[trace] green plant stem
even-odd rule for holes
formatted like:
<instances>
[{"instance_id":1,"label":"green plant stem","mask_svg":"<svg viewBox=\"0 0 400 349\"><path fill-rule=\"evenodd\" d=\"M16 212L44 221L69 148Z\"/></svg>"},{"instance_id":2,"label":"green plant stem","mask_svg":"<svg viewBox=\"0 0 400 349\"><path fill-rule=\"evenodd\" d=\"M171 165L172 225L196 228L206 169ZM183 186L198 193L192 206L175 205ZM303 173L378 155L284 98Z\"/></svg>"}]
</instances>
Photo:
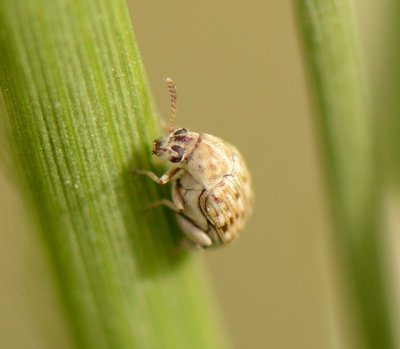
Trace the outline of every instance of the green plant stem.
<instances>
[{"instance_id":1,"label":"green plant stem","mask_svg":"<svg viewBox=\"0 0 400 349\"><path fill-rule=\"evenodd\" d=\"M27 183L26 200L41 224L36 238L45 240L58 281L58 291L65 307L66 317L75 337L76 347L93 348L225 348L225 339L203 275L201 262L190 254L177 252L176 227L164 210L158 209L143 213L142 207L168 193L145 178L134 178L133 168L148 169L152 168L150 156L151 141L159 135L158 121L132 31L126 5L122 0L79 1L61 0L2 0L0 4L0 85L7 111L2 121L2 127L9 128L11 147L17 159L20 179Z\"/></svg>"},{"instance_id":2,"label":"green plant stem","mask_svg":"<svg viewBox=\"0 0 400 349\"><path fill-rule=\"evenodd\" d=\"M350 2L345 0L308 0L306 1L294 1L312 90L320 139L323 149L322 155L324 160L334 221L338 255L342 262L342 269L349 288L350 302L354 329L359 331L360 346L368 348L390 348L394 347L388 304L387 293L384 282L386 269L382 257L382 238L380 206L380 185L376 152L376 134L369 101L355 34Z\"/></svg>"},{"instance_id":3,"label":"green plant stem","mask_svg":"<svg viewBox=\"0 0 400 349\"><path fill-rule=\"evenodd\" d=\"M400 118L400 63L399 59L400 49L400 43L398 39L400 32L400 24L399 20L400 10L400 1L392 0L390 0L376 6L385 6L385 26L382 34L378 36L380 52L377 73L374 79L373 89L374 95L378 96L377 109L376 113L377 117L377 122L380 132L380 142L385 168L385 174L390 190L395 190L397 197L400 191Z\"/></svg>"}]
</instances>

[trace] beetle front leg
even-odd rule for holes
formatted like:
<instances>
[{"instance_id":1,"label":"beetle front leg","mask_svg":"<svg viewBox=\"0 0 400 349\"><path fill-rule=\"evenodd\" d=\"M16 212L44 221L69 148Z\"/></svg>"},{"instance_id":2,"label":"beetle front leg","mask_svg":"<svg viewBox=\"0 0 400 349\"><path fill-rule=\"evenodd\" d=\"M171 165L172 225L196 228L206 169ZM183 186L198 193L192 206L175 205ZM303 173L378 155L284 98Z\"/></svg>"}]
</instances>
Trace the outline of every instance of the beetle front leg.
<instances>
[{"instance_id":1,"label":"beetle front leg","mask_svg":"<svg viewBox=\"0 0 400 349\"><path fill-rule=\"evenodd\" d=\"M174 179L175 179L181 175L183 170L185 169L179 168L174 168L169 170L160 177L159 177L154 173L150 171L134 169L134 173L148 176L148 177L159 184L165 184Z\"/></svg>"}]
</instances>

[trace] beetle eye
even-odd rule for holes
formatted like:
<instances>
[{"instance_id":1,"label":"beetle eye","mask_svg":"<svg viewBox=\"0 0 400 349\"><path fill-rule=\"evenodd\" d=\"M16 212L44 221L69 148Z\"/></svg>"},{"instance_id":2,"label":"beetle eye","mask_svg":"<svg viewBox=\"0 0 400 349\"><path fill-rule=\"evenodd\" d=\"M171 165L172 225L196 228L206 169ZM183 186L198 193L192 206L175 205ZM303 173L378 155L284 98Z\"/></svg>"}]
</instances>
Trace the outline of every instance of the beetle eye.
<instances>
[{"instance_id":1,"label":"beetle eye","mask_svg":"<svg viewBox=\"0 0 400 349\"><path fill-rule=\"evenodd\" d=\"M181 147L177 145L175 145L170 148L173 150L177 153L177 156L171 158L170 161L174 163L177 163L181 161L183 157L184 153L184 149Z\"/></svg>"},{"instance_id":2,"label":"beetle eye","mask_svg":"<svg viewBox=\"0 0 400 349\"><path fill-rule=\"evenodd\" d=\"M180 135L188 132L187 131L185 128L182 128L177 130L174 132L174 135Z\"/></svg>"}]
</instances>

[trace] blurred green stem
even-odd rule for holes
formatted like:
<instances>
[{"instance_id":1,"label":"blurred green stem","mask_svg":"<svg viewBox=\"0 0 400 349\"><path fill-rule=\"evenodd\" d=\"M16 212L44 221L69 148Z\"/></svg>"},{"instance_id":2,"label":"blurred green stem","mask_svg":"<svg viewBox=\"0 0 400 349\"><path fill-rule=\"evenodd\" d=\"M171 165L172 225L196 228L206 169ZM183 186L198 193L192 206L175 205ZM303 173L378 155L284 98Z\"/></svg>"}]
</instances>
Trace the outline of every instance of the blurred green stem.
<instances>
[{"instance_id":1,"label":"blurred green stem","mask_svg":"<svg viewBox=\"0 0 400 349\"><path fill-rule=\"evenodd\" d=\"M381 227L381 217L380 178L376 147L376 129L374 125L355 33L350 0L307 0L305 1L294 1L312 90L312 94L320 139L323 149L322 156L324 160L335 227L335 237L345 279L349 286L349 292L353 324L359 335L360 347L373 348L394 348L394 343L389 311L387 293L384 282L386 270L382 256L383 235Z\"/></svg>"},{"instance_id":2,"label":"blurred green stem","mask_svg":"<svg viewBox=\"0 0 400 349\"><path fill-rule=\"evenodd\" d=\"M400 32L400 2L396 0L387 0L376 6L384 6L385 20L383 34L378 36L379 42L377 46L381 49L379 57L379 65L376 76L374 76L373 93L378 96L377 109L377 121L380 133L380 143L386 172L385 173L390 190L396 189L396 195L399 195L400 189L400 58L400 42L399 38Z\"/></svg>"},{"instance_id":3,"label":"blurred green stem","mask_svg":"<svg viewBox=\"0 0 400 349\"><path fill-rule=\"evenodd\" d=\"M202 274L202 265L196 258L186 253L178 253L174 234L175 226L161 208L142 213L144 204L160 199L161 189L144 178L134 178L132 168L150 169L151 142L158 134L158 121L132 31L125 1L57 0L2 0L0 4L0 84L7 112L1 120L3 129L8 129L12 150L17 160L19 170L18 177L26 183L25 198L40 224L35 238L44 240L57 276L59 296L65 307L66 316L77 347L86 348L200 348L225 348L224 336Z\"/></svg>"}]
</instances>

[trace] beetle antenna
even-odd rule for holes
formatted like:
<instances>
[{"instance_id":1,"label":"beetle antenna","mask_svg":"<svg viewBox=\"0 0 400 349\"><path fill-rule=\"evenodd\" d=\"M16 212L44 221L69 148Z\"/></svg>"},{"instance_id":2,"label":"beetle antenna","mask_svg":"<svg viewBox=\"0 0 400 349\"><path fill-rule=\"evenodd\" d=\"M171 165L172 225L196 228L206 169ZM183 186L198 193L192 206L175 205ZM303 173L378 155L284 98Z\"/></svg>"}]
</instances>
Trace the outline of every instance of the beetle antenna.
<instances>
[{"instance_id":1,"label":"beetle antenna","mask_svg":"<svg viewBox=\"0 0 400 349\"><path fill-rule=\"evenodd\" d=\"M173 132L173 124L176 114L177 106L176 108L177 96L175 85L171 78L165 78L165 82L169 91L170 97L170 112L169 127L168 125L169 132Z\"/></svg>"}]
</instances>

